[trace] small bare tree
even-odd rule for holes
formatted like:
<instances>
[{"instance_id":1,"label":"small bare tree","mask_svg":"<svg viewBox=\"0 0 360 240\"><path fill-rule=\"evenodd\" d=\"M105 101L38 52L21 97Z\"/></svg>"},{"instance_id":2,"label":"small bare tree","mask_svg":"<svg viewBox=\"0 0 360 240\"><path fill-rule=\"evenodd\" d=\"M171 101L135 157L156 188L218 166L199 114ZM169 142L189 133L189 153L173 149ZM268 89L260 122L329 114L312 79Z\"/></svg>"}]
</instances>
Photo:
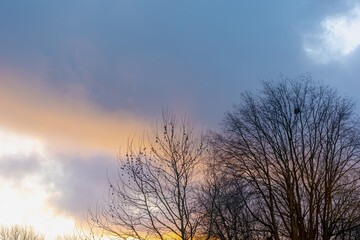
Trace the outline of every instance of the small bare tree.
<instances>
[{"instance_id":1,"label":"small bare tree","mask_svg":"<svg viewBox=\"0 0 360 240\"><path fill-rule=\"evenodd\" d=\"M13 225L15 226L6 227L4 226L0 227L0 240L44 240L45 238L43 234L36 233L32 226L27 226Z\"/></svg>"},{"instance_id":2,"label":"small bare tree","mask_svg":"<svg viewBox=\"0 0 360 240\"><path fill-rule=\"evenodd\" d=\"M55 239L58 240L84 240L89 239L88 237L83 235L84 234L78 233L74 233L72 234L68 234L60 235Z\"/></svg>"},{"instance_id":3,"label":"small bare tree","mask_svg":"<svg viewBox=\"0 0 360 240\"><path fill-rule=\"evenodd\" d=\"M358 118L353 114L353 104L348 99L340 97L335 90L323 85L314 83L309 77L300 77L295 80L286 79L278 83L264 83L263 89L258 96L250 93L243 94L243 104L235 105L232 112L227 113L223 123L223 130L221 134L214 134L214 145L222 154L222 158L229 172L234 176L245 181L255 197L246 203L250 211L261 210L253 214L259 224L268 230L269 238L278 240L282 239L305 240L323 239L328 240L342 236L358 226L360 217L360 191L359 166L360 135Z\"/></svg>"},{"instance_id":4,"label":"small bare tree","mask_svg":"<svg viewBox=\"0 0 360 240\"><path fill-rule=\"evenodd\" d=\"M96 210L89 212L91 226L104 230L104 234L113 235L121 239L133 238L141 240L150 239L178 239L189 240L199 237L198 227L201 222L202 217L198 210L197 191L201 179L198 174L204 147L201 136L196 134L193 129L193 125L186 118L179 124L174 115L164 110L162 124L154 129L153 134L148 140L148 144L143 143L140 147L131 143L128 151L124 157L119 157L118 181L114 183L110 180L110 187L108 197L104 205L98 206Z\"/></svg>"}]
</instances>

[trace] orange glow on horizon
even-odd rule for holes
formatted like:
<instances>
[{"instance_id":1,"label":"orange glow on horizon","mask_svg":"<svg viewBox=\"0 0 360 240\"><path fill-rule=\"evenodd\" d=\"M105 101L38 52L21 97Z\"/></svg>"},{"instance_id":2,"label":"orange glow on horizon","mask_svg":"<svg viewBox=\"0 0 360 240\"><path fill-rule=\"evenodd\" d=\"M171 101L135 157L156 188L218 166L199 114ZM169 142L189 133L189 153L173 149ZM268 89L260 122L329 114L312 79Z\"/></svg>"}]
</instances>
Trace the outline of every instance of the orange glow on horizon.
<instances>
[{"instance_id":1,"label":"orange glow on horizon","mask_svg":"<svg viewBox=\"0 0 360 240\"><path fill-rule=\"evenodd\" d=\"M105 152L113 155L117 154L120 147L125 149L128 141L129 136L142 136L144 129L150 129L148 124L143 120L123 111L112 112L106 111L96 104L88 100L84 94L77 95L71 92L64 93L49 88L42 85L40 81L33 81L36 83L31 86L23 86L17 78L25 78L20 76L0 71L0 76L3 86L0 90L0 112L4 113L0 119L0 125L15 132L19 132L38 137L47 142L51 142L48 146L54 151L65 150L69 152L73 152L87 154L95 152Z\"/></svg>"}]
</instances>

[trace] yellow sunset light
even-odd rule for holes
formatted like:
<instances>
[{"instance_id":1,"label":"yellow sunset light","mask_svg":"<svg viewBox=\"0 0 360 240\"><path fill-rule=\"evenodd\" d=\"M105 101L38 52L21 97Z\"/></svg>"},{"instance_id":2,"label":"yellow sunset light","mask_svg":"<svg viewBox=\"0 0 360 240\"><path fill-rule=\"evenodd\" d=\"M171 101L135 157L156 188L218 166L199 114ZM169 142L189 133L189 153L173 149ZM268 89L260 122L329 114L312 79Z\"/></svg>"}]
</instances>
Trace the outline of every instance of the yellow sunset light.
<instances>
[{"instance_id":1,"label":"yellow sunset light","mask_svg":"<svg viewBox=\"0 0 360 240\"><path fill-rule=\"evenodd\" d=\"M0 225L8 226L17 224L20 225L28 225L33 226L36 231L45 234L46 239L56 239L57 235L70 234L75 230L75 220L58 214L55 209L48 205L48 200L52 197L56 197L56 193L52 193L43 183L41 173L37 173L24 176L18 176L8 179L2 179L0 183ZM0 162L6 160L8 156L17 156L17 158L25 157L34 154L43 161L51 164L51 159L48 157L40 140L31 137L18 135L1 129L0 134Z\"/></svg>"}]
</instances>

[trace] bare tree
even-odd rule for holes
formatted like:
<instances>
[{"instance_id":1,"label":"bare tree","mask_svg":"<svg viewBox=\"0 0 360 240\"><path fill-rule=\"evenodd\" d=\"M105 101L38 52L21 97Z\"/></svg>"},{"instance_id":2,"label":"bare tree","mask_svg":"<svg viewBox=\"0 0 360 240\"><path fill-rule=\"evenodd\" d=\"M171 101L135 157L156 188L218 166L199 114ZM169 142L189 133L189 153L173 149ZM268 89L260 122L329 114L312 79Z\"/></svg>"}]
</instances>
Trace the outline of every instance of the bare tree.
<instances>
[{"instance_id":1,"label":"bare tree","mask_svg":"<svg viewBox=\"0 0 360 240\"><path fill-rule=\"evenodd\" d=\"M221 134L214 134L213 143L216 148L222 152L222 159L228 171L236 177L245 181L253 194L253 198L247 202L247 208L253 212L253 216L268 232L268 238L279 240L281 239L308 240L322 239L327 240L339 237L358 226L360 214L359 185L359 165L360 135L358 118L353 114L353 103L347 99L339 96L335 89L313 82L310 77L306 76L293 80L285 79L277 83L264 83L263 88L259 95L245 93L242 99L244 103L234 106L233 111L226 114L223 123L223 130ZM254 209L260 210L255 213Z\"/></svg>"},{"instance_id":2,"label":"bare tree","mask_svg":"<svg viewBox=\"0 0 360 240\"><path fill-rule=\"evenodd\" d=\"M199 169L204 147L201 136L196 134L193 129L193 125L186 118L180 123L176 122L175 116L167 111L164 111L162 124L158 125L154 130L152 136L147 139L147 144L143 143L136 147L132 142L125 157L119 157L118 182L109 181L110 187L108 197L104 205L98 206L96 210L90 212L90 224L94 227L104 230L104 234L114 235L121 239L133 238L138 239L181 239L185 240L198 238L199 234L198 228L202 218L198 211L197 193L200 182Z\"/></svg>"},{"instance_id":3,"label":"bare tree","mask_svg":"<svg viewBox=\"0 0 360 240\"><path fill-rule=\"evenodd\" d=\"M35 232L32 226L25 226L13 225L15 226L6 227L4 226L0 227L0 240L43 240L45 239L44 235Z\"/></svg>"},{"instance_id":4,"label":"bare tree","mask_svg":"<svg viewBox=\"0 0 360 240\"><path fill-rule=\"evenodd\" d=\"M256 223L246 207L246 202L251 198L251 193L247 191L245 183L242 179L232 177L227 174L227 171L224 171L221 164L217 164L218 158L216 153L213 153L207 157L207 163L206 180L202 188L200 200L201 206L205 217L201 226L205 235L210 236L211 239L228 240L236 240L245 239L249 240L256 239L260 239L261 233L256 228Z\"/></svg>"}]
</instances>

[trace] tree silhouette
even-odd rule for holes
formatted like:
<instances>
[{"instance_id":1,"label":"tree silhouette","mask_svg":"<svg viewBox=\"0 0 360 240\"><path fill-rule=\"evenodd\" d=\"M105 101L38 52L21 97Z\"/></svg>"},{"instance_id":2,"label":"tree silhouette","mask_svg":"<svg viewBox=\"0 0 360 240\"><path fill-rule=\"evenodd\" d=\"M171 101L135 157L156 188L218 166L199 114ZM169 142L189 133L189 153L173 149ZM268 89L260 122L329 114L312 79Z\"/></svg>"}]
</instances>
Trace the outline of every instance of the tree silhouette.
<instances>
[{"instance_id":1,"label":"tree silhouette","mask_svg":"<svg viewBox=\"0 0 360 240\"><path fill-rule=\"evenodd\" d=\"M155 128L151 137L147 138L140 146L135 146L134 142L131 143L125 156L119 158L118 181L109 181L110 186L108 198L104 204L89 212L89 222L92 227L104 230L104 234L114 235L121 239L133 238L138 239L149 239L153 238L162 239L196 239L199 235L199 228L202 218L198 211L197 191L201 180L199 174L200 161L203 155L204 146L200 135L194 132L192 124L186 118L179 124L176 120L175 116L168 111L164 111L162 123Z\"/></svg>"},{"instance_id":2,"label":"tree silhouette","mask_svg":"<svg viewBox=\"0 0 360 240\"><path fill-rule=\"evenodd\" d=\"M321 239L328 240L342 236L358 226L360 218L359 165L360 136L358 119L353 112L354 107L352 102L340 96L334 89L315 82L307 75L294 80L286 79L276 83L264 82L262 91L257 95L248 92L243 95L241 104L235 105L232 111L227 113L222 124L222 132L218 134L213 133L212 144L221 154L221 160L228 174L245 182L248 189L252 194L252 198L247 201L247 208L256 220L268 234L269 238L278 240L282 239L309 240Z\"/></svg>"},{"instance_id":3,"label":"tree silhouette","mask_svg":"<svg viewBox=\"0 0 360 240\"><path fill-rule=\"evenodd\" d=\"M246 239L249 240L259 239L262 233L256 230L256 223L246 207L247 201L251 198L251 194L247 191L246 187L241 179L230 176L221 167L216 161L219 160L216 153L208 157L207 163L206 181L202 188L201 205L199 206L204 212L205 217L201 227L203 228L204 235L210 236L211 239L230 240Z\"/></svg>"}]
</instances>

